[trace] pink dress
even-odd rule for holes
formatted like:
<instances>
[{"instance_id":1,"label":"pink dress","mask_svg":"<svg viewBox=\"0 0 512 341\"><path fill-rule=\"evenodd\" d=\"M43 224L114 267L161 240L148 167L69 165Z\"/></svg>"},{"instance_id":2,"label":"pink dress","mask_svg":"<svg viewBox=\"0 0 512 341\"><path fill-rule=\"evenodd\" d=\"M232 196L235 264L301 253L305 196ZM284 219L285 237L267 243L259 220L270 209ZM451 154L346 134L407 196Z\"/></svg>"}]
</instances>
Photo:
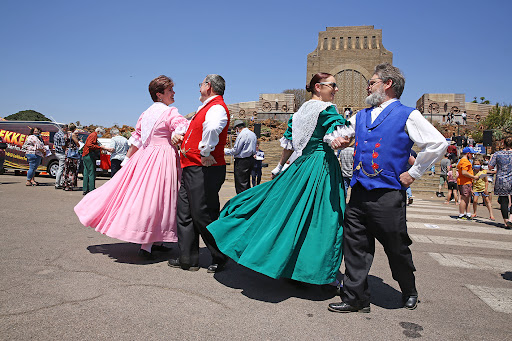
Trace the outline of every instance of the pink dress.
<instances>
[{"instance_id":1,"label":"pink dress","mask_svg":"<svg viewBox=\"0 0 512 341\"><path fill-rule=\"evenodd\" d=\"M100 187L89 193L75 206L74 210L83 225L93 227L97 231L110 237L129 242L143 244L160 241L169 242L177 242L176 206L181 174L181 168L177 149L171 143L172 133L184 134L188 126L188 121L180 115L175 107L169 107L161 103L155 103L140 116L130 142L139 148L115 176Z\"/></svg>"}]
</instances>

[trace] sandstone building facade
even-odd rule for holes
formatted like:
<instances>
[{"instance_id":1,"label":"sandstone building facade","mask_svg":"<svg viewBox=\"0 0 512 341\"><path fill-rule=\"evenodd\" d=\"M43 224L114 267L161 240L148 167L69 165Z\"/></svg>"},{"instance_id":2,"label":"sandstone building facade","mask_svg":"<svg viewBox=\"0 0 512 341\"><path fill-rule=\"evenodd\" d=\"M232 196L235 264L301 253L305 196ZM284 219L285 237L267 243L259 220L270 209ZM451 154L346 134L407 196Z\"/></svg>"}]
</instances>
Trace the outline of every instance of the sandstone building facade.
<instances>
[{"instance_id":1,"label":"sandstone building facade","mask_svg":"<svg viewBox=\"0 0 512 341\"><path fill-rule=\"evenodd\" d=\"M372 26L348 26L344 27L327 27L325 31L319 32L317 47L307 57L307 73L306 82L309 82L313 75L319 72L326 72L334 75L339 88L334 101L339 111L342 112L349 107L354 112L367 107L364 101L367 96L366 88L368 80L372 77L374 68L378 64L385 62L392 64L393 54L384 47L382 41L382 30L376 29Z\"/></svg>"},{"instance_id":2,"label":"sandstone building facade","mask_svg":"<svg viewBox=\"0 0 512 341\"><path fill-rule=\"evenodd\" d=\"M440 124L444 124L448 123L448 114L453 113L454 115L454 121L449 123L455 124L456 123L463 124L462 118L461 114L465 111L467 115L467 123L479 126L479 122L485 119L493 105L468 102L465 101L465 94L446 93L442 94L428 93L423 95L416 101L416 109L422 113L426 119L432 122L439 122Z\"/></svg>"}]
</instances>

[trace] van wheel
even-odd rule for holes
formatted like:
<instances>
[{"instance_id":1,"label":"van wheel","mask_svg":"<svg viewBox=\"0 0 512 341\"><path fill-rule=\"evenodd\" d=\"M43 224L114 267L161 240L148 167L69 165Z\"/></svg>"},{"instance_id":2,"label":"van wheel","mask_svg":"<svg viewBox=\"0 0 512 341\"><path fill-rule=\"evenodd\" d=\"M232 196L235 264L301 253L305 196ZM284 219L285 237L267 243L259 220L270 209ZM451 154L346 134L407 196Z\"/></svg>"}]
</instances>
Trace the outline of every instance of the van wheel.
<instances>
[{"instance_id":1,"label":"van wheel","mask_svg":"<svg viewBox=\"0 0 512 341\"><path fill-rule=\"evenodd\" d=\"M57 160L55 160L48 164L47 168L47 172L51 177L56 178L57 172L58 172L59 164Z\"/></svg>"}]
</instances>

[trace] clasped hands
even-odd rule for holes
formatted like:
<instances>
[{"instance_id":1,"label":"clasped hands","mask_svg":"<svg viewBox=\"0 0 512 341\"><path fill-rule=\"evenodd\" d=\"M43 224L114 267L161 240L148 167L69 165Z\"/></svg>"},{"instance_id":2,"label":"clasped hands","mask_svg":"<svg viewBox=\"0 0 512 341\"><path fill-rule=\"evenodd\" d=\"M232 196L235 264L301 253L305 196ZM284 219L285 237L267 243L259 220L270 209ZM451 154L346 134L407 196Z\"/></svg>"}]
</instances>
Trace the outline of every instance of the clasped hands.
<instances>
[{"instance_id":1,"label":"clasped hands","mask_svg":"<svg viewBox=\"0 0 512 341\"><path fill-rule=\"evenodd\" d=\"M182 143L184 137L182 136L184 135L176 134L171 137L171 143L175 146L177 146Z\"/></svg>"},{"instance_id":2,"label":"clasped hands","mask_svg":"<svg viewBox=\"0 0 512 341\"><path fill-rule=\"evenodd\" d=\"M345 148L349 145L350 141L350 138L346 137L336 137L331 143L331 148L334 149L338 149Z\"/></svg>"}]
</instances>

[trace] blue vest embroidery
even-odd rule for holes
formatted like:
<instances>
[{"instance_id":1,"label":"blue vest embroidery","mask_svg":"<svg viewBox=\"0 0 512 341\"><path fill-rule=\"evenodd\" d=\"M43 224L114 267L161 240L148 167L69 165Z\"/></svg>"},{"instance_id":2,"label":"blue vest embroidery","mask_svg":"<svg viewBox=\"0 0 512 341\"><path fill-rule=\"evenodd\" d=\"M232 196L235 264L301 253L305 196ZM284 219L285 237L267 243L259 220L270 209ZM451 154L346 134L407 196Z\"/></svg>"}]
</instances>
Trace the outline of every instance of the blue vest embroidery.
<instances>
[{"instance_id":1,"label":"blue vest embroidery","mask_svg":"<svg viewBox=\"0 0 512 341\"><path fill-rule=\"evenodd\" d=\"M410 113L415 109L402 105L398 100L389 104L379 115L375 121L371 122L371 108L363 109L357 113L355 132L354 168L351 186L353 186L358 182L367 190L382 188L406 190L399 181L400 174L407 170L407 165L413 142L405 131L405 125Z\"/></svg>"}]
</instances>

